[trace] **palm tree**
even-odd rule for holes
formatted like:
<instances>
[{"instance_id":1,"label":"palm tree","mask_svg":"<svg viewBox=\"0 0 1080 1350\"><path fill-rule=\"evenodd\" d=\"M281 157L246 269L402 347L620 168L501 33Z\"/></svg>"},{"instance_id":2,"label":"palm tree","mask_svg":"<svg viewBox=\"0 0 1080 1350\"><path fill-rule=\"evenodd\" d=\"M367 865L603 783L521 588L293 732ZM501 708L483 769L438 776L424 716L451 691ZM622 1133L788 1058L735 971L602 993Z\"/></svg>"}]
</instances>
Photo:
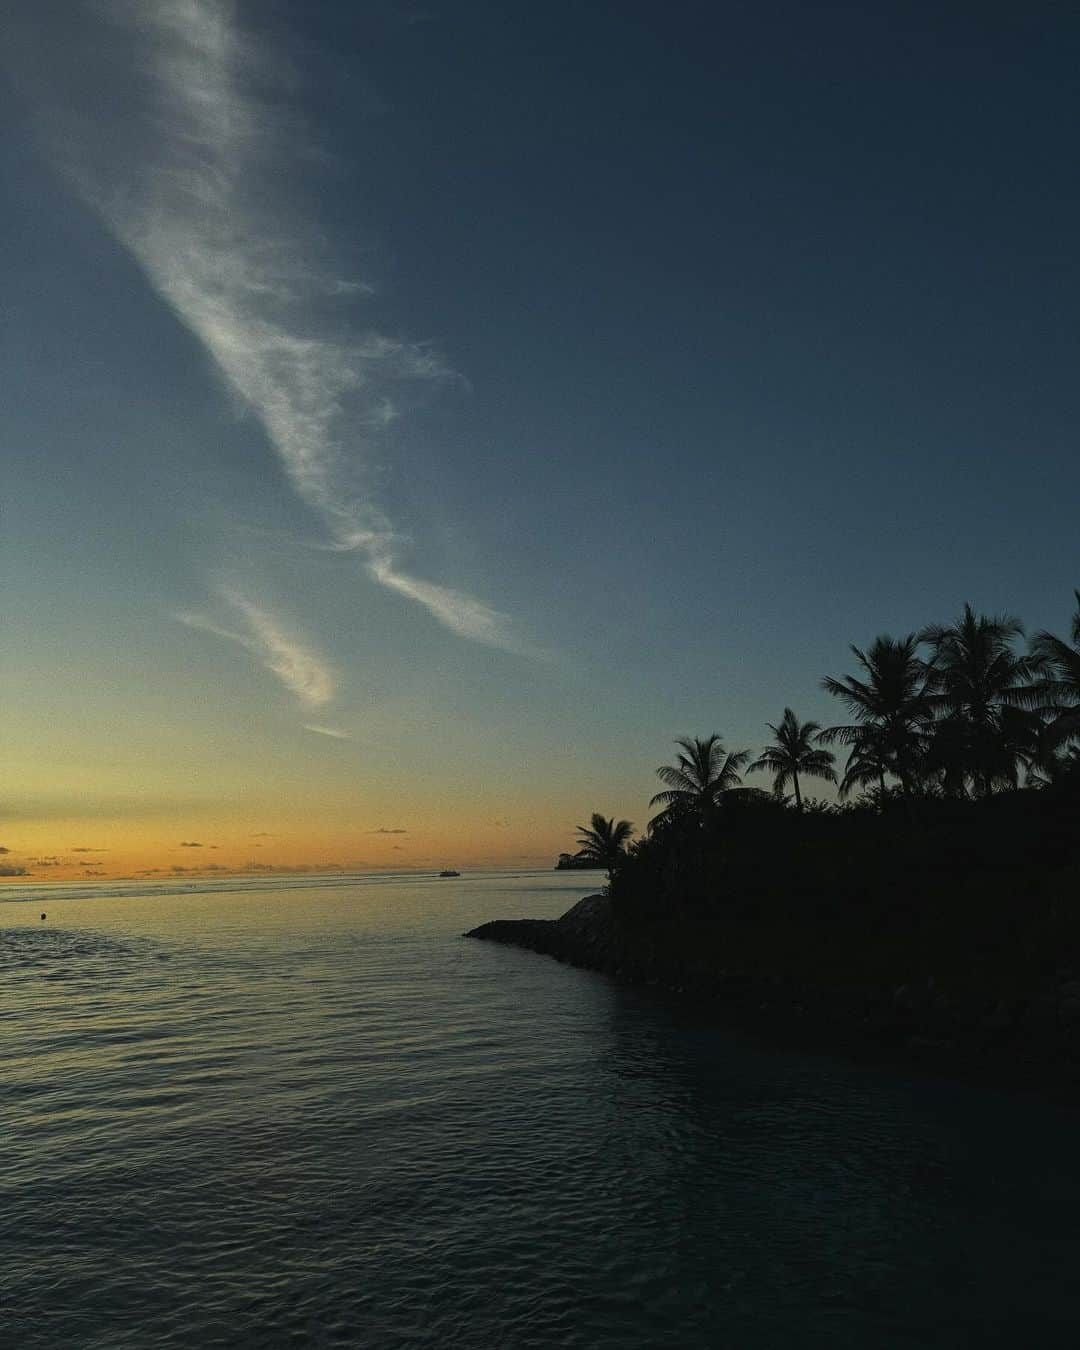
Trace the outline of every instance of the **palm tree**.
<instances>
[{"instance_id":1,"label":"palm tree","mask_svg":"<svg viewBox=\"0 0 1080 1350\"><path fill-rule=\"evenodd\" d=\"M925 746L925 755L922 766L927 778L935 782L946 796L957 798L965 796L969 762L971 757L969 728L962 720L955 717L945 717L931 724Z\"/></svg>"},{"instance_id":2,"label":"palm tree","mask_svg":"<svg viewBox=\"0 0 1080 1350\"><path fill-rule=\"evenodd\" d=\"M988 796L996 784L1016 784L1018 757L1007 734L1005 709L1038 703L1038 689L1028 681L1035 667L1030 659L1016 654L1012 644L1024 634L1022 625L1015 617L978 615L967 603L960 618L951 625L934 625L919 636L932 650L932 702L940 720L950 725L950 741L961 747L964 775L971 779L980 795Z\"/></svg>"},{"instance_id":3,"label":"palm tree","mask_svg":"<svg viewBox=\"0 0 1080 1350\"><path fill-rule=\"evenodd\" d=\"M657 768L657 774L666 787L651 799L650 805L659 805L664 808L650 823L650 827L686 816L694 818L700 824L712 819L724 796L741 785L741 772L750 757L748 751L726 752L719 734L714 733L704 739L687 737L677 738L675 743L680 749L675 765L665 765Z\"/></svg>"},{"instance_id":4,"label":"palm tree","mask_svg":"<svg viewBox=\"0 0 1080 1350\"><path fill-rule=\"evenodd\" d=\"M633 825L627 820L606 819L601 813L593 813L591 817L591 827L578 826L578 842L580 846L576 856L578 860L594 864L605 869L610 880L615 869L626 855L626 845L633 831Z\"/></svg>"},{"instance_id":5,"label":"palm tree","mask_svg":"<svg viewBox=\"0 0 1080 1350\"><path fill-rule=\"evenodd\" d=\"M1068 767L1068 757L1061 753L1062 742L1070 738L1068 733L1046 708L1034 710L1006 707L1003 711L1003 738L1009 751L1023 765L1025 786L1035 788L1044 788L1058 781Z\"/></svg>"},{"instance_id":6,"label":"palm tree","mask_svg":"<svg viewBox=\"0 0 1080 1350\"><path fill-rule=\"evenodd\" d=\"M763 751L762 756L749 766L750 771L767 771L773 773L773 790L779 797L788 783L792 784L798 811L803 809L800 785L800 774L836 783L836 775L833 766L835 758L831 752L815 747L821 729L818 723L810 721L801 724L791 708L785 708L780 725L766 724L773 733L775 741Z\"/></svg>"},{"instance_id":7,"label":"palm tree","mask_svg":"<svg viewBox=\"0 0 1080 1350\"><path fill-rule=\"evenodd\" d=\"M883 811L888 798L885 777L892 772L891 757L877 738L873 728L866 728L864 733L852 746L839 787L839 796L844 799L856 788L867 790L867 796L875 800L879 809Z\"/></svg>"},{"instance_id":8,"label":"palm tree","mask_svg":"<svg viewBox=\"0 0 1080 1350\"><path fill-rule=\"evenodd\" d=\"M1054 717L1050 725L1053 737L1060 743L1080 736L1080 590L1075 591L1076 607L1071 623L1071 644L1044 630L1036 634L1031 641L1032 665L1039 678L1036 685L1047 713Z\"/></svg>"},{"instance_id":9,"label":"palm tree","mask_svg":"<svg viewBox=\"0 0 1080 1350\"><path fill-rule=\"evenodd\" d=\"M850 724L833 726L818 733L818 742L826 744L837 742L853 747L845 780L849 786L876 778L884 801L886 773L898 777L905 795L910 794L925 742L925 731L931 715L927 685L929 668L917 655L919 639L914 633L898 639L880 634L865 652L854 645L850 648L862 668L861 676L825 677L822 687L845 703L855 720Z\"/></svg>"}]
</instances>

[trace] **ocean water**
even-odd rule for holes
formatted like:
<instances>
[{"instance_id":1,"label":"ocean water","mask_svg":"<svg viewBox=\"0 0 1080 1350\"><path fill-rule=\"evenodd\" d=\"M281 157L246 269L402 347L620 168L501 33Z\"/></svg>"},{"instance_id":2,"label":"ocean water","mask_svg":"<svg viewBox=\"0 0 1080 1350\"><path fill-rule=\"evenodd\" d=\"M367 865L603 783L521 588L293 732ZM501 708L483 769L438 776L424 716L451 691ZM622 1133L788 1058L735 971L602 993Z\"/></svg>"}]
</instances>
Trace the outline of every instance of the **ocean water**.
<instances>
[{"instance_id":1,"label":"ocean water","mask_svg":"<svg viewBox=\"0 0 1080 1350\"><path fill-rule=\"evenodd\" d=\"M0 1345L7 1347L485 1347L689 1348L1075 1347L1080 1338L1080 1116L1033 1100L757 1045L648 990L630 990L534 955L459 938L488 917L555 916L591 887L580 874L486 874L451 880L409 877L221 882L212 887L95 885L39 888L0 908Z\"/></svg>"}]
</instances>

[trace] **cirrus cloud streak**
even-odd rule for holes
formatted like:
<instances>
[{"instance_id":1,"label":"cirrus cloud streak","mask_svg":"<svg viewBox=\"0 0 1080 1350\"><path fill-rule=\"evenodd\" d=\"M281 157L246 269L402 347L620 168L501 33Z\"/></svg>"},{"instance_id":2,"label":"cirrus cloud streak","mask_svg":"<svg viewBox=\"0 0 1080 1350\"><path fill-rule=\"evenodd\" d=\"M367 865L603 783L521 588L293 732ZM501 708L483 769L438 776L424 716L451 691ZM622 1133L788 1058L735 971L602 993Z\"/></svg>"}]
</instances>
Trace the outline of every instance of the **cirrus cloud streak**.
<instances>
[{"instance_id":1,"label":"cirrus cloud streak","mask_svg":"<svg viewBox=\"0 0 1080 1350\"><path fill-rule=\"evenodd\" d=\"M246 649L306 706L319 707L331 702L338 683L330 665L301 638L286 631L280 621L231 586L219 589L220 596L232 609L242 625L241 631L229 628L201 614L183 613L177 617L187 626L219 636Z\"/></svg>"},{"instance_id":2,"label":"cirrus cloud streak","mask_svg":"<svg viewBox=\"0 0 1080 1350\"><path fill-rule=\"evenodd\" d=\"M87 145L84 129L71 131L67 157L71 175L182 323L198 338L240 405L257 417L296 494L323 520L331 548L359 553L374 581L413 601L462 638L515 651L527 651L505 615L461 591L417 578L402 568L400 535L371 495L366 469L379 432L398 416L399 392L411 383L447 380L451 373L430 347L372 330L343 336L320 317L328 299L369 294L368 282L340 278L324 259L319 234L301 219L287 226L282 184L309 154L285 100L286 87L275 57L240 28L229 0L129 0L111 9L131 44L133 87L125 135L134 143L126 154L104 129Z\"/></svg>"}]
</instances>

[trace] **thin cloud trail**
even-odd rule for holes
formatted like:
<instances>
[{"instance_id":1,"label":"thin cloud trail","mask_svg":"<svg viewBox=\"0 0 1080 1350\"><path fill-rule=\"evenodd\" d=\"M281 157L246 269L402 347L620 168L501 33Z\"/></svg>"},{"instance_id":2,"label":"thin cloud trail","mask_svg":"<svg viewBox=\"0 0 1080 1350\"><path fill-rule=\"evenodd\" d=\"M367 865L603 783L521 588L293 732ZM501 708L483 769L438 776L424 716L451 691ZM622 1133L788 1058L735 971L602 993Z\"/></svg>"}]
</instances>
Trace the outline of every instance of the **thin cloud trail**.
<instances>
[{"instance_id":1,"label":"thin cloud trail","mask_svg":"<svg viewBox=\"0 0 1080 1350\"><path fill-rule=\"evenodd\" d=\"M233 394L259 420L296 494L322 517L335 550L357 552L373 580L422 606L449 630L474 641L524 653L527 649L504 615L460 591L420 579L400 569L400 537L363 482L364 456L378 432L396 417L395 390L409 381L443 381L451 372L426 346L371 332L345 342L314 318L328 297L369 291L364 282L343 280L321 263L315 233L301 224L284 230L268 185L287 172L290 151L299 141L290 119L259 93L279 76L266 51L241 31L229 0L127 0L108 11L133 38L133 74L143 79L148 97L146 132L131 162L121 152L104 161L90 154L69 165L72 176L180 320L203 343Z\"/></svg>"},{"instance_id":2,"label":"thin cloud trail","mask_svg":"<svg viewBox=\"0 0 1080 1350\"><path fill-rule=\"evenodd\" d=\"M302 724L304 730L326 737L339 740L351 740L352 738L350 734L342 729L319 724L309 723Z\"/></svg>"},{"instance_id":3,"label":"thin cloud trail","mask_svg":"<svg viewBox=\"0 0 1080 1350\"><path fill-rule=\"evenodd\" d=\"M327 705L336 694L337 680L329 665L300 638L285 631L280 621L233 588L220 588L220 596L234 611L242 626L241 631L229 628L203 615L192 613L179 614L179 620L189 627L216 635L239 645L247 650L306 706L314 708Z\"/></svg>"}]
</instances>

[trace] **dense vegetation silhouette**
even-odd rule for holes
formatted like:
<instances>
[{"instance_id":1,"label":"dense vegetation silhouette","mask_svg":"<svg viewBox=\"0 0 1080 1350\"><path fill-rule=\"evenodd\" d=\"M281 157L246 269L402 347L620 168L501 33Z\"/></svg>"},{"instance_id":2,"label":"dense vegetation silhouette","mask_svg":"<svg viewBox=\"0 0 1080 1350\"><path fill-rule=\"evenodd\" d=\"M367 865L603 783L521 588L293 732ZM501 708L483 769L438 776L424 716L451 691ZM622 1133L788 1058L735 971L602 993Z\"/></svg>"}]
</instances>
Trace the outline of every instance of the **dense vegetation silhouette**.
<instances>
[{"instance_id":1,"label":"dense vegetation silhouette","mask_svg":"<svg viewBox=\"0 0 1080 1350\"><path fill-rule=\"evenodd\" d=\"M804 807L799 776L814 777L835 783L834 755L816 745L821 738L821 729L818 723L810 721L802 724L790 708L786 708L780 725L767 724L775 739L750 766L750 771L765 771L773 773L773 792L781 796L788 784L792 786L796 808L801 811Z\"/></svg>"},{"instance_id":2,"label":"dense vegetation silhouette","mask_svg":"<svg viewBox=\"0 0 1080 1350\"><path fill-rule=\"evenodd\" d=\"M981 615L967 605L956 620L899 637L879 635L865 648L852 647L856 671L822 682L844 711L844 719L824 729L786 709L757 759L746 749L727 750L720 735L678 738L675 761L657 769L662 786L651 802L661 808L635 841L627 824L596 815L577 855L607 869L613 913L631 923L683 920L683 946L692 941L703 953L715 939L714 959L728 968L736 961L775 973L834 977L841 965L893 979L935 970L1027 978L1062 964L1065 951L1080 950L1080 918L1071 902L1080 854L1080 596L1068 639L1040 631L1024 646L1022 625L1010 615ZM847 750L835 802L805 798L806 780L838 781L831 745ZM743 784L748 771L772 775L771 793Z\"/></svg>"},{"instance_id":3,"label":"dense vegetation silhouette","mask_svg":"<svg viewBox=\"0 0 1080 1350\"><path fill-rule=\"evenodd\" d=\"M725 798L740 788L741 772L749 758L749 751L727 752L719 735L715 733L704 739L685 737L676 740L680 752L674 765L659 767L657 774L666 787L651 798L650 806L661 805L662 811L650 821L650 829L683 822L699 827L711 825L717 819Z\"/></svg>"},{"instance_id":4,"label":"dense vegetation silhouette","mask_svg":"<svg viewBox=\"0 0 1080 1350\"><path fill-rule=\"evenodd\" d=\"M578 826L579 849L572 857L574 866L600 868L606 870L610 880L616 867L620 864L625 856L626 846L633 832L633 825L627 820L606 819L601 813L592 813L590 827Z\"/></svg>"}]
</instances>

